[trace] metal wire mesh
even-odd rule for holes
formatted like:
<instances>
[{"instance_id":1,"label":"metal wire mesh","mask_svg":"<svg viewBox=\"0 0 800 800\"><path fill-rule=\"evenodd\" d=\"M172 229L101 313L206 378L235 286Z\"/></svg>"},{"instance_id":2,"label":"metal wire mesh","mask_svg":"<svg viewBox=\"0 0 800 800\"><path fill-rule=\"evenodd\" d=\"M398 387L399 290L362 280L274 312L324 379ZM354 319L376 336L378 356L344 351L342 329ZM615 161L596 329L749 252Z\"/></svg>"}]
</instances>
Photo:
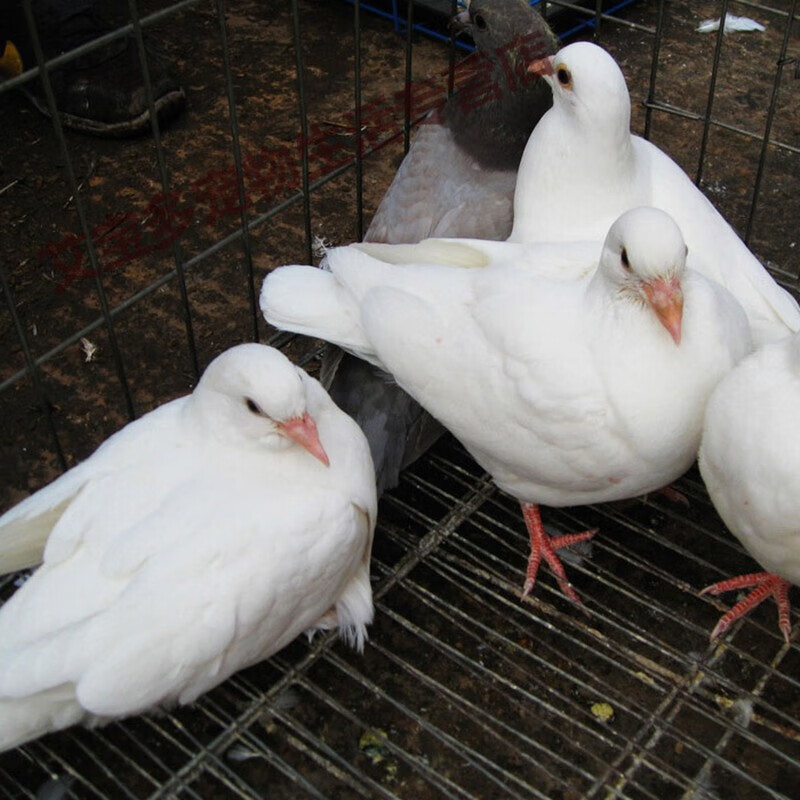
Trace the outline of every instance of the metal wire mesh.
<instances>
[{"instance_id":1,"label":"metal wire mesh","mask_svg":"<svg viewBox=\"0 0 800 800\"><path fill-rule=\"evenodd\" d=\"M189 708L115 723L97 731L70 729L0 756L0 794L29 799L60 789L80 798L440 797L455 798L795 798L800 788L800 650L783 642L768 606L738 624L722 642L709 643L708 634L725 605L696 591L715 580L752 569L752 563L717 518L694 471L676 485L690 500L689 508L659 498L546 512L546 522L564 531L600 527L600 535L566 565L586 608L567 603L548 573L541 575L532 599L519 602L528 544L516 502L500 492L452 439L446 437L382 500L372 569L377 613L363 657L346 650L333 634L295 643L271 660L235 676ZM142 143L91 143L26 113L11 93L27 76L0 85L5 112L30 138L31 171L11 160L3 164L4 237L0 281L5 302L0 383L4 508L85 455L128 418L188 389L209 359L234 342L256 337L275 344L314 371L320 346L268 330L256 315L255 292L266 267L311 259L315 234L349 242L362 233L362 206L373 210L392 173L414 117L408 101L383 111L392 123L379 143L371 137L376 98L437 70L447 90L449 48L407 32L401 37L357 5L187 0L162 8L131 0L119 35L159 35L191 80L188 119ZM798 133L796 3L705 2L693 5L647 1L609 15L599 6L589 11L598 38L623 62L635 102L634 121L692 172L780 279L796 292ZM769 35L756 41L694 34L695 22L730 9L767 20ZM19 191L45 168L64 176L52 184L54 224L47 240ZM114 236L130 228L146 234L137 247L111 248ZM319 127L327 128L341 158L320 158ZM75 55L60 56L46 65L38 47L42 76ZM97 343L99 356L87 362L81 339ZM14 589L12 575L0 583L3 598Z\"/></svg>"}]
</instances>

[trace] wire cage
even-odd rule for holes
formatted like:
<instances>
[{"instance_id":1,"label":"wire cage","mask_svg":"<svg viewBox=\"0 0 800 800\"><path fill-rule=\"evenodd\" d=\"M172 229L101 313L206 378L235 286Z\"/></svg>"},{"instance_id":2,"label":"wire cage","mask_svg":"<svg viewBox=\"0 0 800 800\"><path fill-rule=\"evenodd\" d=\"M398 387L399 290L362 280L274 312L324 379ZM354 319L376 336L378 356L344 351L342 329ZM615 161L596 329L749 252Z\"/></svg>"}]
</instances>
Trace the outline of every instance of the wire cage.
<instances>
[{"instance_id":1,"label":"wire cage","mask_svg":"<svg viewBox=\"0 0 800 800\"><path fill-rule=\"evenodd\" d=\"M409 18L409 4L401 4L396 0L373 1L359 4L360 8L383 17L391 22L396 32L403 33L409 27L441 41L448 41L450 37L445 28L453 13L452 0L416 0L411 5L411 18ZM588 28L594 28L602 14L612 15L635 0L596 0L590 13L587 8L593 4L585 2L571 3L567 2L551 3L546 0L529 0L529 4L538 10L554 29L558 27L559 35L566 39ZM468 39L456 39L455 46L470 51L475 48ZM355 0L346 0L352 4Z\"/></svg>"},{"instance_id":2,"label":"wire cage","mask_svg":"<svg viewBox=\"0 0 800 800\"><path fill-rule=\"evenodd\" d=\"M546 522L562 530L601 529L591 546L572 555L568 568L586 609L567 602L549 573L541 574L532 597L519 601L528 545L516 501L500 492L451 437L443 439L381 502L372 569L377 615L363 656L350 651L332 634L297 641L270 660L236 675L189 707L131 719L91 731L74 727L0 755L0 794L5 797L150 798L628 798L632 800L797 798L800 787L800 648L784 642L767 603L714 643L708 636L726 601L697 595L701 587L755 565L717 518L696 470L677 483L688 507L660 498L546 511ZM133 35L141 55L144 37L159 51L187 92L187 111L170 126L137 139L107 140L74 133L30 108L18 90L97 44L59 55L0 85L5 134L0 182L2 229L0 349L0 508L5 509L86 456L125 422L192 388L202 368L224 348L253 338L276 345L314 374L323 345L268 329L256 309L261 277L275 265L318 261L318 245L356 241L390 181L416 120L412 88L434 77L445 94L457 56L451 47L406 27L401 34L356 4L317 0L183 0L170 4L130 0L111 36ZM651 138L683 165L784 286L798 294L800 123L796 0L643 0L608 14L598 5L583 12L594 24L587 30L620 61L632 92L634 130ZM765 25L764 32L701 34L699 22L728 13L752 16ZM1 598L11 595L20 576L0 578Z\"/></svg>"}]
</instances>

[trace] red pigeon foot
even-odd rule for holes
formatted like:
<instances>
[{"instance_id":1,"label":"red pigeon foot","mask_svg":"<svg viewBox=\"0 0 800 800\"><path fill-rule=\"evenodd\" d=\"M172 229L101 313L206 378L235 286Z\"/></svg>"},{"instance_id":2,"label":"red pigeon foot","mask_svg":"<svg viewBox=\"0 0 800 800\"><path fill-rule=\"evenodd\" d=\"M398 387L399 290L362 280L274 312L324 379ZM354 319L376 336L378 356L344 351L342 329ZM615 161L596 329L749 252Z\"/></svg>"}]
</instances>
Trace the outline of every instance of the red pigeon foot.
<instances>
[{"instance_id":1,"label":"red pigeon foot","mask_svg":"<svg viewBox=\"0 0 800 800\"><path fill-rule=\"evenodd\" d=\"M778 607L779 626L787 643L790 639L791 628L790 619L790 604L788 598L788 591L791 584L777 575L766 572L758 572L735 577L710 585L699 593L718 595L723 592L742 588L755 587L747 596L721 617L711 634L712 641L725 632L735 620L742 617L768 597L773 596Z\"/></svg>"},{"instance_id":2,"label":"red pigeon foot","mask_svg":"<svg viewBox=\"0 0 800 800\"><path fill-rule=\"evenodd\" d=\"M553 571L564 594L576 603L582 602L568 580L564 567L554 551L590 539L597 533L597 529L588 530L580 533L551 537L547 534L542 523L538 505L521 502L521 506L526 526L530 536L531 549L529 557L525 583L522 594L522 599L528 596L534 587L539 566L543 556Z\"/></svg>"}]
</instances>

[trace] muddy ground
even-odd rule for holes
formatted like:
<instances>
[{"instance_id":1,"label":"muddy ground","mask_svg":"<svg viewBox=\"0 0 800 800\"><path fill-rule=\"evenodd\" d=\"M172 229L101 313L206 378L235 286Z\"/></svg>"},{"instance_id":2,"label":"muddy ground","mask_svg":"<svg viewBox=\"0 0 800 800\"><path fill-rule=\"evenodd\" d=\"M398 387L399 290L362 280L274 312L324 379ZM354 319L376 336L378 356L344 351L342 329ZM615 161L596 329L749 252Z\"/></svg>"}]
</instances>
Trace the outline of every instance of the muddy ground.
<instances>
[{"instance_id":1,"label":"muddy ground","mask_svg":"<svg viewBox=\"0 0 800 800\"><path fill-rule=\"evenodd\" d=\"M110 308L123 302L175 267L175 256L186 262L239 227L225 81L218 24L212 5L200 4L155 27L149 35L187 92L187 111L162 137L170 187L184 231L173 248L167 245L157 198L162 189L152 138L111 142L68 132L68 147L88 225L93 231ZM15 92L1 96L5 132L0 180L2 259L32 356L38 357L98 318L100 305L72 195L52 125ZM251 219L294 191L298 184L280 172L280 166L295 161L299 123L292 28L287 3L237 2L228 4L229 42L241 148L247 167ZM42 380L68 465L82 458L127 419L110 342L102 326L87 337L98 349L90 362L77 342L44 366ZM173 279L115 319L115 330L137 416L194 384L177 282ZM352 8L342 2L300 3L306 97L311 131L327 125L335 135L352 111L353 39ZM246 257L238 241L188 270L187 289L200 367L228 345L252 337ZM762 13L768 31L726 37L713 110L715 118L757 133L763 130L781 36L781 17ZM0 395L0 508L53 478L59 468L40 405L25 379ZM706 108L714 37L693 33L697 22L715 14L715 3L669 2L656 87L656 99L698 114ZM800 270L797 241L797 154L771 149L754 223L751 246L760 257L794 277ZM750 208L760 143L713 127L703 173L703 187L735 226L743 231ZM403 87L405 41L384 19L362 13L363 103L391 96ZM252 232L252 262L256 283L274 265L308 259L299 202ZM351 242L357 235L354 173L352 169L311 196L311 232L335 243ZM604 23L600 40L621 60L634 97L634 130L642 131L653 37L627 28ZM692 174L697 171L701 124L656 111L651 136ZM401 137L364 162L364 214L367 222L403 153ZM797 85L786 68L772 137L797 146L800 124ZM418 34L414 39L413 78L419 80L447 71L448 49ZM0 313L0 381L24 368L23 354L7 310ZM637 3L625 11L625 19L653 26L655 3ZM400 117L380 118L386 131L401 124ZM312 177L323 172L312 154ZM341 136L335 147L347 149L347 136Z\"/></svg>"}]
</instances>

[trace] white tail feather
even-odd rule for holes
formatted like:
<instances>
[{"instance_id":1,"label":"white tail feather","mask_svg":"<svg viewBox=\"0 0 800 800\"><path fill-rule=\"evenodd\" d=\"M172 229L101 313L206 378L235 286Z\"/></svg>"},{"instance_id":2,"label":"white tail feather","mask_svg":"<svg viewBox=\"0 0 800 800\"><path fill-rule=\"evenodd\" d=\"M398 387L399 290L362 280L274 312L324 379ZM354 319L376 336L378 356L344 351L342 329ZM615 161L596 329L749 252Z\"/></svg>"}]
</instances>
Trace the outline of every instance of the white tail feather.
<instances>
[{"instance_id":1,"label":"white tail feather","mask_svg":"<svg viewBox=\"0 0 800 800\"><path fill-rule=\"evenodd\" d=\"M58 506L32 517L18 516L0 527L0 574L3 574L33 567L41 563L45 547L51 531L65 509L67 501Z\"/></svg>"},{"instance_id":2,"label":"white tail feather","mask_svg":"<svg viewBox=\"0 0 800 800\"><path fill-rule=\"evenodd\" d=\"M373 622L374 611L368 565L362 564L336 603L336 613L338 618L339 630L340 635L348 645L352 647L359 653L363 652L364 644L368 637L366 627Z\"/></svg>"},{"instance_id":3,"label":"white tail feather","mask_svg":"<svg viewBox=\"0 0 800 800\"><path fill-rule=\"evenodd\" d=\"M490 263L489 257L478 248L462 243L432 238L423 240L417 244L388 244L368 242L358 243L351 246L383 262L393 264L417 264L422 263L437 264L467 268L482 268Z\"/></svg>"},{"instance_id":4,"label":"white tail feather","mask_svg":"<svg viewBox=\"0 0 800 800\"><path fill-rule=\"evenodd\" d=\"M0 698L0 751L11 749L49 732L62 729L86 720L87 712L76 702L74 685L63 685L31 696L20 698Z\"/></svg>"},{"instance_id":5,"label":"white tail feather","mask_svg":"<svg viewBox=\"0 0 800 800\"><path fill-rule=\"evenodd\" d=\"M288 266L276 269L268 275L264 282L260 297L261 310L269 323L280 329L325 339L356 353L369 350L369 343L364 339L359 320L359 309L352 296L330 272L307 266Z\"/></svg>"}]
</instances>

